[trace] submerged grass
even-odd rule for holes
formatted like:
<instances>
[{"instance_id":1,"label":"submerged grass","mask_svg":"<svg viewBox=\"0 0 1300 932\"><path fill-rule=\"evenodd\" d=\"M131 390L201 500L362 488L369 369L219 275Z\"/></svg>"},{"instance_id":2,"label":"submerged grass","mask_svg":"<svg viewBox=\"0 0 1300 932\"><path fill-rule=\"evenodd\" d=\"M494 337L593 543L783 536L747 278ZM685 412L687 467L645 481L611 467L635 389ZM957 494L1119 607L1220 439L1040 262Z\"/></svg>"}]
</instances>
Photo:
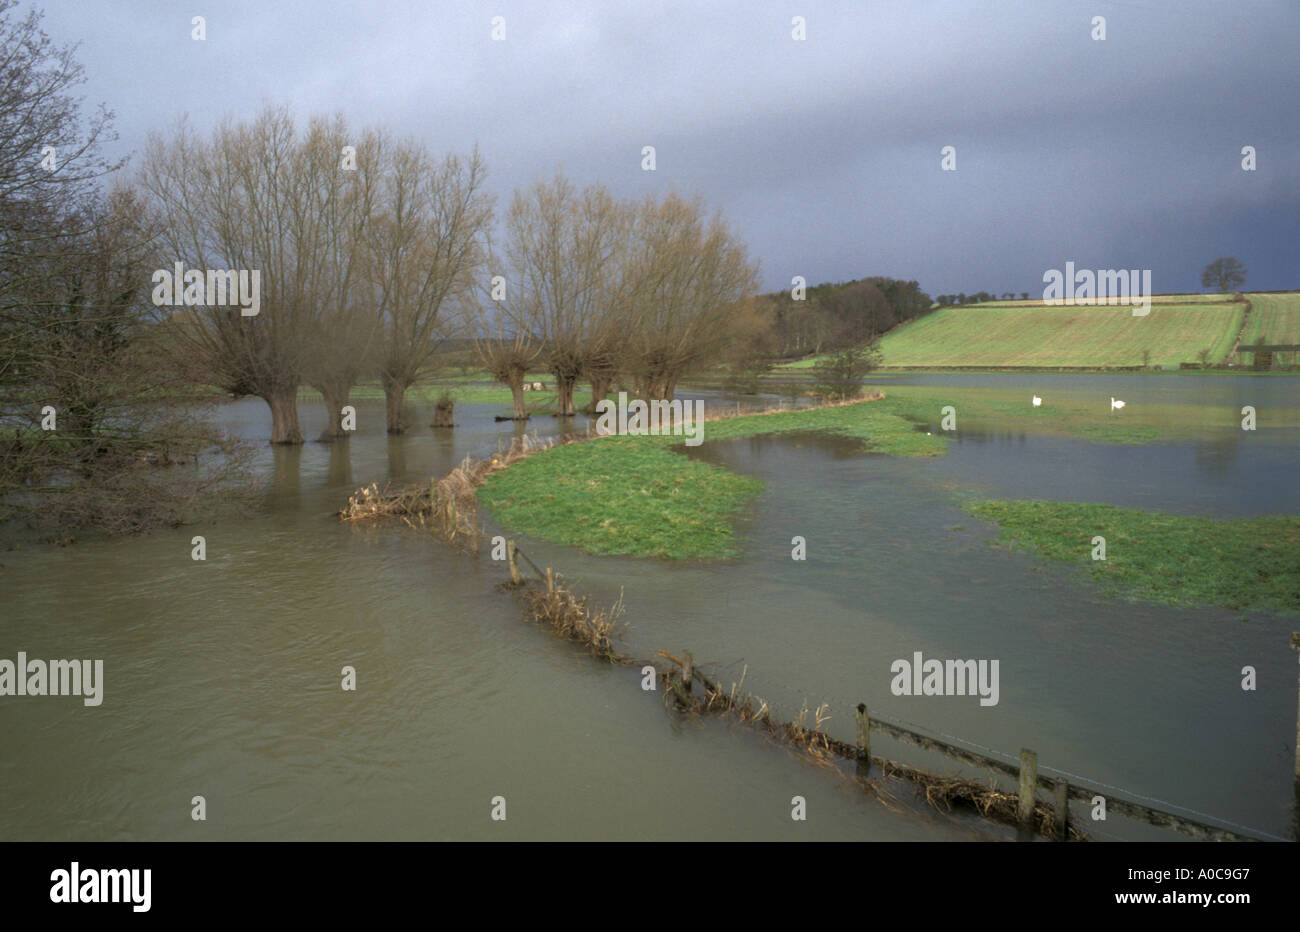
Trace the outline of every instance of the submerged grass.
<instances>
[{"instance_id":1,"label":"submerged grass","mask_svg":"<svg viewBox=\"0 0 1300 932\"><path fill-rule=\"evenodd\" d=\"M1022 547L1047 559L1090 566L1091 575L1118 595L1173 605L1211 604L1231 608L1300 613L1300 517L1288 516L1219 520L1094 504L1035 501L974 501L963 505L971 515L1000 524L999 543ZM1093 537L1105 537L1106 560L1092 560Z\"/></svg>"},{"instance_id":2,"label":"submerged grass","mask_svg":"<svg viewBox=\"0 0 1300 932\"><path fill-rule=\"evenodd\" d=\"M762 492L762 482L687 457L671 449L683 442L681 437L619 436L554 447L491 476L477 495L506 527L546 540L574 546L595 554L652 557L674 560L727 558L735 555L733 520ZM709 440L818 429L860 438L874 451L902 456L934 455L943 451L946 440L917 430L916 424L890 408L885 400L706 421L703 435Z\"/></svg>"},{"instance_id":3,"label":"submerged grass","mask_svg":"<svg viewBox=\"0 0 1300 932\"><path fill-rule=\"evenodd\" d=\"M1209 430L1240 429L1240 409L1229 405L1169 404L1132 404L1112 413L1108 397L1098 393L1095 397L1075 391L1057 394L1045 389L1041 406L1035 407L1031 401L1032 391L984 388L977 389L936 386L893 386L889 397L898 412L938 428L942 406L951 405L955 408L958 430L972 430L996 433L1019 432L1072 437L1103 444L1136 444L1200 438ZM1300 426L1300 408L1270 410L1271 422L1278 426Z\"/></svg>"}]
</instances>

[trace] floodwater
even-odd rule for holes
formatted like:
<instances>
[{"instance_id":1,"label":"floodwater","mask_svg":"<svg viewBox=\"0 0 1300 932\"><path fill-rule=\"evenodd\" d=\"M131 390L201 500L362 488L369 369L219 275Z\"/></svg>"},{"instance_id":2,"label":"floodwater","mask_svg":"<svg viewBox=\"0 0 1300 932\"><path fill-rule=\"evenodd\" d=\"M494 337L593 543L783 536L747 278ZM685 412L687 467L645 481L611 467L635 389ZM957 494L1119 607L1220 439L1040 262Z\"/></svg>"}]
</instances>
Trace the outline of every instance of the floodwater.
<instances>
[{"instance_id":1,"label":"floodwater","mask_svg":"<svg viewBox=\"0 0 1300 932\"><path fill-rule=\"evenodd\" d=\"M0 701L0 839L745 839L956 840L1014 837L1007 828L925 807L900 788L883 801L739 728L674 720L634 668L612 668L524 623L514 597L494 590L506 571L486 555L466 557L405 526L346 527L333 514L354 488L375 481L424 482L515 433L490 406L460 406L455 431L386 437L381 403L359 403L359 432L345 443L262 450L263 504L257 514L129 539L84 541L63 549L32 545L3 554L0 657L103 658L104 704L88 709L75 697L6 697ZM945 457L921 461L864 454L856 444L816 434L707 443L689 453L763 480L768 488L738 524L739 560L686 565L596 556L522 537L520 547L599 601L626 600L625 648L639 658L688 649L725 684L739 679L789 717L827 701L832 735L853 739L853 704L1013 757L1022 746L1038 751L1040 765L1279 837L1290 836L1297 672L1287 638L1297 619L1208 608L1180 609L1115 600L1072 571L988 546L995 530L959 510L964 497L991 495L1094 501L1211 514L1296 513L1296 431L1285 429L1141 447L1103 446L1043 435L964 432ZM976 697L894 697L889 664L919 651L927 658L998 658L1000 702L982 707ZM1238 391L1272 393L1263 404L1296 405L1300 379L1169 377L1122 387L1135 408L1146 390L1169 394L1164 403L1239 404ZM1110 394L1114 376L909 375L894 381L971 390L988 387ZM246 400L223 407L220 418L254 441L270 434L265 405ZM961 772L955 764L873 736L873 753L946 772ZM1113 818L1085 826L1097 839L1178 837ZM313 437L324 423L319 403L301 405L304 433ZM190 560L193 535L206 536L207 562ZM1242 666L1257 668L1258 690L1241 690ZM790 560L793 536L807 538L807 561ZM790 819L793 796L807 799L807 822ZM340 689L342 667L356 668L357 691ZM206 821L191 819L195 796L205 797ZM505 797L506 821L491 819L496 796ZM554 433L555 419L540 418L529 429Z\"/></svg>"}]
</instances>

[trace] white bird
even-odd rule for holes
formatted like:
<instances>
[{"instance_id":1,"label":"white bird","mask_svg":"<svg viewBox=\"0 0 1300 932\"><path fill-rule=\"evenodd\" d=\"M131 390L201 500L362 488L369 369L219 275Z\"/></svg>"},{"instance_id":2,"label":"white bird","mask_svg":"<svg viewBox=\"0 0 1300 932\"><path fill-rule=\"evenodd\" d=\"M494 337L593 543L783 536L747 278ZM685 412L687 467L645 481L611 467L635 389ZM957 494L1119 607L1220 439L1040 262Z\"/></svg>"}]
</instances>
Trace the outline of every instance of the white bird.
<instances>
[{"instance_id":1,"label":"white bird","mask_svg":"<svg viewBox=\"0 0 1300 932\"><path fill-rule=\"evenodd\" d=\"M1041 406L1042 402L1042 398L1036 395L1032 396L1032 403L1034 407Z\"/></svg>"},{"instance_id":2,"label":"white bird","mask_svg":"<svg viewBox=\"0 0 1300 932\"><path fill-rule=\"evenodd\" d=\"M1111 396L1110 403L1111 410L1120 409L1125 406L1125 402L1122 400L1118 400Z\"/></svg>"}]
</instances>

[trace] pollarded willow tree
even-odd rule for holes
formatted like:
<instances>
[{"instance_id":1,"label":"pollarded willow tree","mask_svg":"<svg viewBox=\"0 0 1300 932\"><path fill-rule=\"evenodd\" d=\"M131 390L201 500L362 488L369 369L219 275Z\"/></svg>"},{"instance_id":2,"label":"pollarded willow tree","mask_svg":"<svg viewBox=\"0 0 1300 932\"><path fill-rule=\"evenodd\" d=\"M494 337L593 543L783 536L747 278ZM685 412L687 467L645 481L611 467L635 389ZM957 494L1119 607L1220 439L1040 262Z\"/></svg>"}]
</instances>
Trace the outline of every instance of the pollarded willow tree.
<instances>
[{"instance_id":1,"label":"pollarded willow tree","mask_svg":"<svg viewBox=\"0 0 1300 932\"><path fill-rule=\"evenodd\" d=\"M376 368L381 345L382 329L371 302L368 238L373 228L386 164L384 156L387 141L382 131L370 130L357 137L340 116L329 120L315 119L310 122L302 148L314 152L308 163L323 168L334 158L333 184L321 179L306 184L307 197L314 198L305 215L320 218L315 238L319 241L313 291L317 296L319 314L314 331L302 335L305 349L302 372L305 383L321 393L328 419L319 439L326 443L346 436L343 411L353 387Z\"/></svg>"},{"instance_id":2,"label":"pollarded willow tree","mask_svg":"<svg viewBox=\"0 0 1300 932\"><path fill-rule=\"evenodd\" d=\"M573 397L576 381L593 370L612 374L614 343L619 331L614 325L615 314L626 305L619 299L625 276L632 216L627 206L616 201L602 185L591 185L580 191L559 174L552 181L535 183L527 193L516 191L506 219L507 253L512 277L501 312L516 333L528 333L541 348L540 361L556 379L559 416L575 414Z\"/></svg>"},{"instance_id":3,"label":"pollarded willow tree","mask_svg":"<svg viewBox=\"0 0 1300 932\"><path fill-rule=\"evenodd\" d=\"M514 421L522 421L528 418L523 387L525 376L541 354L542 348L526 334L520 333L509 335L498 331L497 335L476 339L475 346L479 359L492 377L508 387L512 393Z\"/></svg>"},{"instance_id":4,"label":"pollarded willow tree","mask_svg":"<svg viewBox=\"0 0 1300 932\"><path fill-rule=\"evenodd\" d=\"M299 133L288 110L269 107L248 123L222 122L206 141L183 122L167 135L150 137L140 179L163 219L157 267L166 271L179 262L184 270L236 270L259 273L260 313L249 317L237 304L187 306L173 329L179 354L192 359L207 380L236 396L253 395L267 401L272 417L272 444L302 443L296 393L305 380L317 339L337 307L337 271L330 260L340 231L331 228L334 207L347 196L352 174L341 169L340 152L322 143L323 132Z\"/></svg>"},{"instance_id":5,"label":"pollarded willow tree","mask_svg":"<svg viewBox=\"0 0 1300 932\"><path fill-rule=\"evenodd\" d=\"M483 191L486 169L477 148L465 157L449 154L436 164L422 144L409 141L389 148L385 155L376 216L367 236L371 298L379 325L378 372L386 397L388 433L401 433L405 428L402 417L405 390L430 371L443 338L460 329L488 257L486 238L493 214L493 200Z\"/></svg>"},{"instance_id":6,"label":"pollarded willow tree","mask_svg":"<svg viewBox=\"0 0 1300 932\"><path fill-rule=\"evenodd\" d=\"M758 267L749 260L746 245L727 225L719 211L706 221L703 202L669 193L661 201L649 196L639 205L622 294L626 300L624 366L642 397L671 400L682 377L721 359L746 319L745 310L757 288Z\"/></svg>"}]
</instances>

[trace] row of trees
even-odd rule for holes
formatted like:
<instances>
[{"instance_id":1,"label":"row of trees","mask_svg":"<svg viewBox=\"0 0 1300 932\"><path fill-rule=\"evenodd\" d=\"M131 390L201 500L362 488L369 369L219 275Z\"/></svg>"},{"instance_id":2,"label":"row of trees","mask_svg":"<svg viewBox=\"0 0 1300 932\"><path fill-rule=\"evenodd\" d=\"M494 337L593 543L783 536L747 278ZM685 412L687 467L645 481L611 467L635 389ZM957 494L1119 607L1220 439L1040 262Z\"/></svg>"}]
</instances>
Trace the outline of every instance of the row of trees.
<instances>
[{"instance_id":1,"label":"row of trees","mask_svg":"<svg viewBox=\"0 0 1300 932\"><path fill-rule=\"evenodd\" d=\"M542 367L555 377L560 416L575 414L573 394L580 379L591 383L594 404L616 383L631 384L639 397L672 399L682 376L724 359L753 324L751 296L756 288L757 270L740 238L717 213L709 215L701 202L673 194L636 201L618 201L601 184L579 189L561 175L515 193L506 217L505 274L498 279L488 315L496 317L494 335L479 342L479 352L493 375L513 390L516 418L526 417L521 383L529 367Z\"/></svg>"},{"instance_id":2,"label":"row of trees","mask_svg":"<svg viewBox=\"0 0 1300 932\"><path fill-rule=\"evenodd\" d=\"M484 165L477 152L435 160L420 143L395 140L380 129L357 134L340 118L314 120L299 134L289 113L270 108L248 124L223 124L205 141L184 125L150 141L140 183L155 211L158 268L260 269L265 312L249 318L233 307L199 307L172 315L166 322L167 336L196 378L233 394L264 398L273 414L272 443L301 443L296 403L299 386L308 384L322 393L332 421L322 440L341 433L340 412L357 381L375 375L386 393L388 431L401 433L404 392L433 368L440 343L452 334L476 334L481 361L514 392L516 417L525 417L522 384L529 368L543 367L556 378L560 415L572 415L575 384L588 379L599 399L617 379L631 382L645 398L670 398L683 375L717 358L745 323L746 299L755 290L757 273L742 242L717 213L709 216L701 202L674 195L621 202L600 184L579 189L562 176L516 192L506 212L504 249L492 249L493 203L483 191Z\"/></svg>"},{"instance_id":3,"label":"row of trees","mask_svg":"<svg viewBox=\"0 0 1300 932\"><path fill-rule=\"evenodd\" d=\"M934 303L917 282L881 277L870 277L847 282L812 286L801 297L786 291L764 295L759 306L759 313L768 332L758 338L758 352L780 358L817 354L865 344L903 323L927 313Z\"/></svg>"},{"instance_id":4,"label":"row of trees","mask_svg":"<svg viewBox=\"0 0 1300 932\"><path fill-rule=\"evenodd\" d=\"M352 388L364 377L377 376L387 397L388 430L400 433L403 394L427 370L445 333L467 314L484 264L492 204L482 189L485 171L478 152L435 159L418 142L398 140L382 130L354 131L342 117L312 119L301 132L287 110L270 108L246 124L223 123L205 140L183 124L170 134L151 138L139 181L154 211L157 268L256 269L261 273L263 312L250 318L237 307L198 307L170 314L165 323L167 338L195 381L210 383L236 396L252 395L266 400L272 414L272 443L302 443L297 411L298 388L307 384L323 394L331 419L323 440L341 433L340 413Z\"/></svg>"},{"instance_id":5,"label":"row of trees","mask_svg":"<svg viewBox=\"0 0 1300 932\"><path fill-rule=\"evenodd\" d=\"M997 295L982 291L973 294L961 293L937 296L935 300L938 305L942 307L990 302L999 300L1006 301L1019 299L1028 300L1031 294L1027 292L1018 293L1008 292Z\"/></svg>"},{"instance_id":6,"label":"row of trees","mask_svg":"<svg viewBox=\"0 0 1300 932\"><path fill-rule=\"evenodd\" d=\"M110 112L84 120L71 92L83 79L70 49L54 47L39 27L39 13L14 18L14 0L0 2L0 504L127 530L176 519L201 491L229 484L240 463L229 440L206 428L191 401L199 388L264 399L271 411L273 443L302 443L296 398L304 385L320 391L330 418L323 440L339 436L350 391L363 379L377 379L387 397L387 430L402 432L405 392L442 362L445 340L471 341L479 362L513 391L515 417L527 417L522 388L526 373L541 367L556 379L560 415L572 415L577 382L590 382L595 403L617 384L647 399L672 399L682 378L719 365L767 365L776 356L861 344L931 306L916 283L877 278L812 289L807 303L783 295L755 298L758 270L739 234L699 200L674 194L621 201L600 184L579 188L561 175L515 192L502 219L500 244L494 242L495 209L479 152L435 156L422 144L381 129L357 129L338 116L298 123L286 109L269 107L248 121L225 121L205 135L184 122L151 139L131 180L99 152L112 133ZM246 316L239 303L204 292L213 272L257 272L260 313ZM154 284L180 266L175 303L155 304ZM179 462L195 466L184 483L154 467Z\"/></svg>"}]
</instances>

